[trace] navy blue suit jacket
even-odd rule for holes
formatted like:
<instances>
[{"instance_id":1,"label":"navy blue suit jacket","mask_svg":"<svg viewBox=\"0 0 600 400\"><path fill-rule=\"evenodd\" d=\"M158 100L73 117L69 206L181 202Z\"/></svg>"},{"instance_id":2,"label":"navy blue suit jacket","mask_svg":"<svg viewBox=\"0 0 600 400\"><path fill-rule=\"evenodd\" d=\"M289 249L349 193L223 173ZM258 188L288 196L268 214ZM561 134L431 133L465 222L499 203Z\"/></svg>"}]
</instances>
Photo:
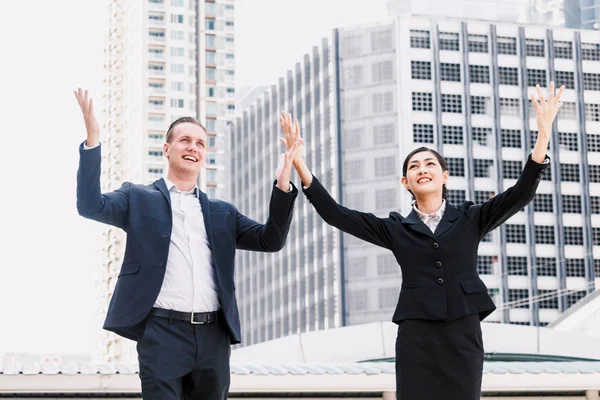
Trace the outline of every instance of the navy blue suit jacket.
<instances>
[{"instance_id":1,"label":"navy blue suit jacket","mask_svg":"<svg viewBox=\"0 0 600 400\"><path fill-rule=\"evenodd\" d=\"M102 194L100 187L101 163L101 146L86 151L81 144L79 169L77 175L77 207L79 214L87 218L121 228L127 233L126 249L123 262L103 328L135 341L143 332L145 321L157 299L165 273L172 229L172 214L169 194L164 180L160 179L149 185L142 185L125 182L118 190ZM234 261L236 249L269 252L280 251L284 245L292 218L294 201L298 192L295 186L289 194L274 186L269 206L269 216L266 224L260 224L239 213L235 206L223 201L209 199L201 190L199 196L212 257L219 299L231 337L231 343L239 343L241 339L240 321L234 287Z\"/></svg>"}]
</instances>

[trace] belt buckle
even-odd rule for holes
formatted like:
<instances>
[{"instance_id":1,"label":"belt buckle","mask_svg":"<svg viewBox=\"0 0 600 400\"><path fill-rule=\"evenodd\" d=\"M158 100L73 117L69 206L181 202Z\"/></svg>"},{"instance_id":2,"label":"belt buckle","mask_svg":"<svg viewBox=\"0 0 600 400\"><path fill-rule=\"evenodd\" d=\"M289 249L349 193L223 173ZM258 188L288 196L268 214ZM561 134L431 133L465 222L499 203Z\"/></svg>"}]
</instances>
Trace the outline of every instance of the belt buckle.
<instances>
[{"instance_id":1,"label":"belt buckle","mask_svg":"<svg viewBox=\"0 0 600 400\"><path fill-rule=\"evenodd\" d=\"M205 324L205 322L204 321L196 322L194 320L194 312L191 312L191 321L190 319L191 324Z\"/></svg>"}]
</instances>

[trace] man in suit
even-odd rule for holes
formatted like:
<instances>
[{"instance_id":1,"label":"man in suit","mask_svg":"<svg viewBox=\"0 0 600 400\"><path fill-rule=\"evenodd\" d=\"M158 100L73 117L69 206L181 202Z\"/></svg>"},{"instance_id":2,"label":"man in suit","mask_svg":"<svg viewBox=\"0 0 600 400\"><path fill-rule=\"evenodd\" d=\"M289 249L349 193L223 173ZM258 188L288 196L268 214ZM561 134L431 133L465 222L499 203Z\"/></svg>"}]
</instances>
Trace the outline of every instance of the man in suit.
<instances>
[{"instance_id":1,"label":"man in suit","mask_svg":"<svg viewBox=\"0 0 600 400\"><path fill-rule=\"evenodd\" d=\"M167 179L162 178L147 186L125 182L118 190L102 194L100 189L101 157L98 125L88 93L79 89L75 94L83 114L88 138L80 147L80 161L77 176L77 209L82 216L123 229L128 234L123 263L107 314L104 328L137 342L143 399L223 399L227 397L230 379L229 363L230 343L240 343L240 323L234 285L234 258L236 249L270 252L279 251L284 245L291 221L297 190L290 181L292 162L301 142L282 156L269 206L269 218L265 224L260 224L240 214L234 206L223 201L211 200L196 185L198 175L207 155L207 131L195 118L185 117L174 121L168 129L163 150L169 165Z\"/></svg>"}]
</instances>

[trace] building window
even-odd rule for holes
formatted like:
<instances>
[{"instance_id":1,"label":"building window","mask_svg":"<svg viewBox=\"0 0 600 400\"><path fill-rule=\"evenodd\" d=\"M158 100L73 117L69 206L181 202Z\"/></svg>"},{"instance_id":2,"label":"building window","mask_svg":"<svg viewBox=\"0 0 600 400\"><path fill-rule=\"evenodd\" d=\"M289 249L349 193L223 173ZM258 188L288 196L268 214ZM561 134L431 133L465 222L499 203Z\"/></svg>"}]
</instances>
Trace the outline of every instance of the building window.
<instances>
[{"instance_id":1,"label":"building window","mask_svg":"<svg viewBox=\"0 0 600 400\"><path fill-rule=\"evenodd\" d=\"M576 291L578 292L570 293L567 296L567 302L569 308L587 295L586 291Z\"/></svg>"},{"instance_id":2,"label":"building window","mask_svg":"<svg viewBox=\"0 0 600 400\"><path fill-rule=\"evenodd\" d=\"M471 114L476 115L491 115L491 102L489 97L477 96L471 96Z\"/></svg>"},{"instance_id":3,"label":"building window","mask_svg":"<svg viewBox=\"0 0 600 400\"><path fill-rule=\"evenodd\" d=\"M385 156L387 157L374 158L375 175L376 177L388 176L396 174L396 156Z\"/></svg>"},{"instance_id":4,"label":"building window","mask_svg":"<svg viewBox=\"0 0 600 400\"><path fill-rule=\"evenodd\" d=\"M499 84L504 85L519 86L519 77L517 68L509 67L499 67Z\"/></svg>"},{"instance_id":5,"label":"building window","mask_svg":"<svg viewBox=\"0 0 600 400\"><path fill-rule=\"evenodd\" d=\"M587 139L588 151L591 152L600 152L600 135L594 134L587 134Z\"/></svg>"},{"instance_id":6,"label":"building window","mask_svg":"<svg viewBox=\"0 0 600 400\"><path fill-rule=\"evenodd\" d=\"M594 259L594 265L595 277L600 277L600 259Z\"/></svg>"},{"instance_id":7,"label":"building window","mask_svg":"<svg viewBox=\"0 0 600 400\"><path fill-rule=\"evenodd\" d=\"M497 256L481 255L477 255L477 270L478 274L483 274L490 275L494 273L494 265L497 260Z\"/></svg>"},{"instance_id":8,"label":"building window","mask_svg":"<svg viewBox=\"0 0 600 400\"><path fill-rule=\"evenodd\" d=\"M163 173L163 169L161 168L149 168L148 171L148 173L153 174L161 174Z\"/></svg>"},{"instance_id":9,"label":"building window","mask_svg":"<svg viewBox=\"0 0 600 400\"><path fill-rule=\"evenodd\" d=\"M422 30L410 30L410 48L423 48L430 49L430 32Z\"/></svg>"},{"instance_id":10,"label":"building window","mask_svg":"<svg viewBox=\"0 0 600 400\"><path fill-rule=\"evenodd\" d=\"M510 129L502 129L501 132L502 143L502 147L513 148L521 148L521 141L522 139L520 130Z\"/></svg>"},{"instance_id":11,"label":"building window","mask_svg":"<svg viewBox=\"0 0 600 400\"><path fill-rule=\"evenodd\" d=\"M216 154L214 153L209 153L207 159L208 166L209 165L216 165Z\"/></svg>"},{"instance_id":12,"label":"building window","mask_svg":"<svg viewBox=\"0 0 600 400\"><path fill-rule=\"evenodd\" d=\"M573 59L572 42L560 41L559 41L554 41L554 48L555 58L566 59ZM559 82L561 81L557 79L558 83Z\"/></svg>"},{"instance_id":13,"label":"building window","mask_svg":"<svg viewBox=\"0 0 600 400\"><path fill-rule=\"evenodd\" d=\"M562 196L563 212L568 213L573 213L580 214L582 213L581 196L577 195L567 195L563 194Z\"/></svg>"},{"instance_id":14,"label":"building window","mask_svg":"<svg viewBox=\"0 0 600 400\"><path fill-rule=\"evenodd\" d=\"M522 161L502 160L503 173L504 179L519 179L522 171Z\"/></svg>"},{"instance_id":15,"label":"building window","mask_svg":"<svg viewBox=\"0 0 600 400\"><path fill-rule=\"evenodd\" d=\"M511 55L516 55L517 53L516 38L512 37L506 37L499 36L497 39L498 54Z\"/></svg>"},{"instance_id":16,"label":"building window","mask_svg":"<svg viewBox=\"0 0 600 400\"><path fill-rule=\"evenodd\" d=\"M363 278L367 276L367 257L357 257L355 258L349 258L346 265L347 265L348 277L351 278Z\"/></svg>"},{"instance_id":17,"label":"building window","mask_svg":"<svg viewBox=\"0 0 600 400\"><path fill-rule=\"evenodd\" d=\"M427 124L413 124L413 142L418 143L434 143L434 134L433 125Z\"/></svg>"},{"instance_id":18,"label":"building window","mask_svg":"<svg viewBox=\"0 0 600 400\"><path fill-rule=\"evenodd\" d=\"M463 190L450 190L450 188L447 192L447 201L452 204L456 204L455 205L464 203L466 199L466 192Z\"/></svg>"},{"instance_id":19,"label":"building window","mask_svg":"<svg viewBox=\"0 0 600 400\"><path fill-rule=\"evenodd\" d=\"M580 178L579 165L577 164L564 164L560 163L561 175L561 181L566 182L579 182Z\"/></svg>"},{"instance_id":20,"label":"building window","mask_svg":"<svg viewBox=\"0 0 600 400\"><path fill-rule=\"evenodd\" d=\"M465 176L465 172L464 159L462 158L457 158L450 157L446 158L446 165L449 172L450 176L459 176L463 177Z\"/></svg>"},{"instance_id":21,"label":"building window","mask_svg":"<svg viewBox=\"0 0 600 400\"><path fill-rule=\"evenodd\" d=\"M573 151L578 151L579 146L578 145L578 134L571 132L559 132L559 138L560 148L564 150Z\"/></svg>"},{"instance_id":22,"label":"building window","mask_svg":"<svg viewBox=\"0 0 600 400\"><path fill-rule=\"evenodd\" d=\"M535 240L536 244L555 244L555 234L553 226L539 225L535 225Z\"/></svg>"},{"instance_id":23,"label":"building window","mask_svg":"<svg viewBox=\"0 0 600 400\"><path fill-rule=\"evenodd\" d=\"M359 148L362 147L362 140L364 136L364 128L356 128L358 129L346 130L344 131L343 146L346 150Z\"/></svg>"},{"instance_id":24,"label":"building window","mask_svg":"<svg viewBox=\"0 0 600 400\"><path fill-rule=\"evenodd\" d=\"M556 262L555 258L540 257L536 257L537 269L537 276L557 276Z\"/></svg>"},{"instance_id":25,"label":"building window","mask_svg":"<svg viewBox=\"0 0 600 400\"><path fill-rule=\"evenodd\" d=\"M591 196L591 200L590 204L591 208L591 213L594 214L600 214L600 196Z\"/></svg>"},{"instance_id":26,"label":"building window","mask_svg":"<svg viewBox=\"0 0 600 400\"><path fill-rule=\"evenodd\" d=\"M395 188L391 188L389 189L379 190L375 191L376 209L379 210L385 209L389 209L393 208L397 206L397 195L396 197L397 192Z\"/></svg>"},{"instance_id":27,"label":"building window","mask_svg":"<svg viewBox=\"0 0 600 400\"><path fill-rule=\"evenodd\" d=\"M431 63L427 61L411 61L411 75L412 79L431 80Z\"/></svg>"},{"instance_id":28,"label":"building window","mask_svg":"<svg viewBox=\"0 0 600 400\"><path fill-rule=\"evenodd\" d=\"M543 39L526 39L526 56L531 57L545 57L545 43Z\"/></svg>"},{"instance_id":29,"label":"building window","mask_svg":"<svg viewBox=\"0 0 600 400\"><path fill-rule=\"evenodd\" d=\"M364 160L352 160L350 161L346 161L344 170L346 179L350 180L348 181L360 180L364 179Z\"/></svg>"},{"instance_id":30,"label":"building window","mask_svg":"<svg viewBox=\"0 0 600 400\"><path fill-rule=\"evenodd\" d=\"M587 121L591 121L600 122L600 104L585 104L585 117Z\"/></svg>"},{"instance_id":31,"label":"building window","mask_svg":"<svg viewBox=\"0 0 600 400\"><path fill-rule=\"evenodd\" d=\"M584 80L584 90L588 90L599 91L600 89L600 74L598 73L584 73L583 82Z\"/></svg>"},{"instance_id":32,"label":"building window","mask_svg":"<svg viewBox=\"0 0 600 400\"><path fill-rule=\"evenodd\" d=\"M184 48L178 47L171 47L171 49L170 53L172 57L183 57L184 55Z\"/></svg>"},{"instance_id":33,"label":"building window","mask_svg":"<svg viewBox=\"0 0 600 400\"><path fill-rule=\"evenodd\" d=\"M439 32L439 40L440 50L455 51L460 51L459 35L458 33L446 32Z\"/></svg>"},{"instance_id":34,"label":"building window","mask_svg":"<svg viewBox=\"0 0 600 400\"><path fill-rule=\"evenodd\" d=\"M460 64L446 63L441 63L441 80L444 81L461 82L461 73Z\"/></svg>"},{"instance_id":35,"label":"building window","mask_svg":"<svg viewBox=\"0 0 600 400\"><path fill-rule=\"evenodd\" d=\"M354 35L352 36L348 36L343 38L342 43L343 53L347 57L354 57L360 55L362 52L362 35Z\"/></svg>"},{"instance_id":36,"label":"building window","mask_svg":"<svg viewBox=\"0 0 600 400\"><path fill-rule=\"evenodd\" d=\"M394 255L390 254L383 255L377 255L377 272L378 276L382 276L399 275L400 269Z\"/></svg>"},{"instance_id":37,"label":"building window","mask_svg":"<svg viewBox=\"0 0 600 400\"><path fill-rule=\"evenodd\" d=\"M387 29L388 30L379 31L371 33L371 47L373 51L387 50L392 48L392 34L391 30Z\"/></svg>"},{"instance_id":38,"label":"building window","mask_svg":"<svg viewBox=\"0 0 600 400\"><path fill-rule=\"evenodd\" d=\"M592 227L592 245L595 246L600 246L600 227ZM596 277L600 277L600 274L599 276Z\"/></svg>"},{"instance_id":39,"label":"building window","mask_svg":"<svg viewBox=\"0 0 600 400\"><path fill-rule=\"evenodd\" d=\"M389 288L378 288L378 303L379 309L391 309L395 307L397 303L398 299L399 289L396 287Z\"/></svg>"},{"instance_id":40,"label":"building window","mask_svg":"<svg viewBox=\"0 0 600 400\"><path fill-rule=\"evenodd\" d=\"M352 65L344 68L343 80L344 80L344 86L347 88L351 88L363 85L363 65Z\"/></svg>"},{"instance_id":41,"label":"building window","mask_svg":"<svg viewBox=\"0 0 600 400\"><path fill-rule=\"evenodd\" d=\"M534 87L538 84L542 87L546 87L546 70L532 69L527 69L527 73L528 85L530 87Z\"/></svg>"},{"instance_id":42,"label":"building window","mask_svg":"<svg viewBox=\"0 0 600 400\"><path fill-rule=\"evenodd\" d=\"M490 77L489 66L477 65L469 65L469 75L471 83L490 83Z\"/></svg>"},{"instance_id":43,"label":"building window","mask_svg":"<svg viewBox=\"0 0 600 400\"><path fill-rule=\"evenodd\" d=\"M556 80L558 86L564 85L566 89L573 89L575 88L575 84L574 73L569 71L555 71L556 76L555 80Z\"/></svg>"},{"instance_id":44,"label":"building window","mask_svg":"<svg viewBox=\"0 0 600 400\"><path fill-rule=\"evenodd\" d=\"M393 111L393 92L387 92L385 93L377 93L373 94L373 113L377 114L380 113L388 113Z\"/></svg>"},{"instance_id":45,"label":"building window","mask_svg":"<svg viewBox=\"0 0 600 400\"><path fill-rule=\"evenodd\" d=\"M566 245L583 245L583 232L582 227L565 226L563 232L564 232L565 242Z\"/></svg>"},{"instance_id":46,"label":"building window","mask_svg":"<svg viewBox=\"0 0 600 400\"><path fill-rule=\"evenodd\" d=\"M526 276L528 275L527 262L527 257L519 257L507 256L507 271L509 275Z\"/></svg>"},{"instance_id":47,"label":"building window","mask_svg":"<svg viewBox=\"0 0 600 400\"><path fill-rule=\"evenodd\" d=\"M595 165L591 164L588 166L590 178L590 182L595 183L600 183L600 165Z\"/></svg>"},{"instance_id":48,"label":"building window","mask_svg":"<svg viewBox=\"0 0 600 400\"><path fill-rule=\"evenodd\" d=\"M474 200L475 204L482 204L493 198L495 194L494 192L482 191L475 191L475 198Z\"/></svg>"},{"instance_id":49,"label":"building window","mask_svg":"<svg viewBox=\"0 0 600 400\"><path fill-rule=\"evenodd\" d=\"M529 297L527 289L509 289L509 302L519 302L515 305L511 305L511 308L529 308L529 303L526 301ZM521 323L525 325L528 325L528 323ZM512 324L516 323L511 321Z\"/></svg>"},{"instance_id":50,"label":"building window","mask_svg":"<svg viewBox=\"0 0 600 400\"><path fill-rule=\"evenodd\" d=\"M492 128L477 127L473 127L472 134L472 138L473 142L481 146L485 146L485 147L489 146L492 138Z\"/></svg>"},{"instance_id":51,"label":"building window","mask_svg":"<svg viewBox=\"0 0 600 400\"><path fill-rule=\"evenodd\" d=\"M457 113L462 113L462 102L461 95L453 94L442 94L442 112Z\"/></svg>"},{"instance_id":52,"label":"building window","mask_svg":"<svg viewBox=\"0 0 600 400\"><path fill-rule=\"evenodd\" d=\"M372 68L372 79L374 83L390 81L393 80L393 65L392 61L388 61L378 62L373 63Z\"/></svg>"},{"instance_id":53,"label":"building window","mask_svg":"<svg viewBox=\"0 0 600 400\"><path fill-rule=\"evenodd\" d=\"M171 107L178 108L184 108L184 99L171 99Z\"/></svg>"},{"instance_id":54,"label":"building window","mask_svg":"<svg viewBox=\"0 0 600 400\"><path fill-rule=\"evenodd\" d=\"M582 56L583 60L596 61L600 61L600 44L590 43L583 43L581 44L582 52Z\"/></svg>"},{"instance_id":55,"label":"building window","mask_svg":"<svg viewBox=\"0 0 600 400\"><path fill-rule=\"evenodd\" d=\"M526 234L525 225L506 224L506 239L508 243L526 243Z\"/></svg>"},{"instance_id":56,"label":"building window","mask_svg":"<svg viewBox=\"0 0 600 400\"><path fill-rule=\"evenodd\" d=\"M476 178L490 178L494 176L493 167L494 161L489 159L474 159L474 173Z\"/></svg>"},{"instance_id":57,"label":"building window","mask_svg":"<svg viewBox=\"0 0 600 400\"><path fill-rule=\"evenodd\" d=\"M412 92L412 111L433 111L432 93L420 92Z\"/></svg>"},{"instance_id":58,"label":"building window","mask_svg":"<svg viewBox=\"0 0 600 400\"><path fill-rule=\"evenodd\" d=\"M520 116L520 102L518 98L500 98L500 114L503 116Z\"/></svg>"},{"instance_id":59,"label":"building window","mask_svg":"<svg viewBox=\"0 0 600 400\"><path fill-rule=\"evenodd\" d=\"M534 212L546 212L553 213L553 195L551 194L540 193L536 193L534 199Z\"/></svg>"},{"instance_id":60,"label":"building window","mask_svg":"<svg viewBox=\"0 0 600 400\"><path fill-rule=\"evenodd\" d=\"M468 51L476 53L488 53L488 35L482 35L468 34Z\"/></svg>"},{"instance_id":61,"label":"building window","mask_svg":"<svg viewBox=\"0 0 600 400\"><path fill-rule=\"evenodd\" d=\"M365 192L355 192L353 193L348 193L345 197L345 205L348 207L355 209L364 209L365 207Z\"/></svg>"},{"instance_id":62,"label":"building window","mask_svg":"<svg viewBox=\"0 0 600 400\"><path fill-rule=\"evenodd\" d=\"M351 290L348 294L349 300L348 298L350 311L363 311L368 309L368 290Z\"/></svg>"},{"instance_id":63,"label":"building window","mask_svg":"<svg viewBox=\"0 0 600 400\"><path fill-rule=\"evenodd\" d=\"M163 156L163 152L161 151L156 151L150 150L149 152L148 150L148 155L151 156L157 157L161 157Z\"/></svg>"},{"instance_id":64,"label":"building window","mask_svg":"<svg viewBox=\"0 0 600 400\"><path fill-rule=\"evenodd\" d=\"M216 146L216 136L209 136L208 139L208 147L211 148L215 148Z\"/></svg>"},{"instance_id":65,"label":"building window","mask_svg":"<svg viewBox=\"0 0 600 400\"><path fill-rule=\"evenodd\" d=\"M179 14L171 14L171 23L176 23L180 24L184 23L184 16ZM214 30L214 25L213 28Z\"/></svg>"},{"instance_id":66,"label":"building window","mask_svg":"<svg viewBox=\"0 0 600 400\"><path fill-rule=\"evenodd\" d=\"M395 133L393 124L388 124L384 125L373 126L373 136L375 145L380 145L393 144L395 141Z\"/></svg>"},{"instance_id":67,"label":"building window","mask_svg":"<svg viewBox=\"0 0 600 400\"><path fill-rule=\"evenodd\" d=\"M443 144L449 144L462 145L464 142L464 135L462 126L455 126L443 125L442 130Z\"/></svg>"},{"instance_id":68,"label":"building window","mask_svg":"<svg viewBox=\"0 0 600 400\"><path fill-rule=\"evenodd\" d=\"M558 296L556 296L556 291L550 290L538 290L538 299L540 300L538 303L540 309L558 309Z\"/></svg>"},{"instance_id":69,"label":"building window","mask_svg":"<svg viewBox=\"0 0 600 400\"><path fill-rule=\"evenodd\" d=\"M173 7L184 7L184 0L172 0L171 3ZM160 3L164 2L161 0Z\"/></svg>"},{"instance_id":70,"label":"building window","mask_svg":"<svg viewBox=\"0 0 600 400\"><path fill-rule=\"evenodd\" d=\"M172 30L170 31L171 35L171 39L176 40L184 40L184 31L180 30Z\"/></svg>"},{"instance_id":71,"label":"building window","mask_svg":"<svg viewBox=\"0 0 600 400\"><path fill-rule=\"evenodd\" d=\"M566 259L566 277L585 277L585 265L583 259Z\"/></svg>"}]
</instances>

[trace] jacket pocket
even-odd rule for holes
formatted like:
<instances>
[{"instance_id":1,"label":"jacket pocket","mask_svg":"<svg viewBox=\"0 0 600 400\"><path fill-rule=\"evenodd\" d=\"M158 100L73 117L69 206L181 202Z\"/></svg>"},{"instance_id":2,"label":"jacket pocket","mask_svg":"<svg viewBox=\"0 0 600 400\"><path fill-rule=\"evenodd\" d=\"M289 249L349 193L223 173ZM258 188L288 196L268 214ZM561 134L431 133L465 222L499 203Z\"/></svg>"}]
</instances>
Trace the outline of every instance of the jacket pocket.
<instances>
[{"instance_id":1,"label":"jacket pocket","mask_svg":"<svg viewBox=\"0 0 600 400\"><path fill-rule=\"evenodd\" d=\"M468 278L461 281L461 285L464 292L468 294L476 293L488 290L487 288L482 280L478 277L471 277L473 278Z\"/></svg>"},{"instance_id":2,"label":"jacket pocket","mask_svg":"<svg viewBox=\"0 0 600 400\"><path fill-rule=\"evenodd\" d=\"M139 269L139 263L128 263L122 265L119 275L119 277L123 275L133 274L137 272Z\"/></svg>"}]
</instances>

